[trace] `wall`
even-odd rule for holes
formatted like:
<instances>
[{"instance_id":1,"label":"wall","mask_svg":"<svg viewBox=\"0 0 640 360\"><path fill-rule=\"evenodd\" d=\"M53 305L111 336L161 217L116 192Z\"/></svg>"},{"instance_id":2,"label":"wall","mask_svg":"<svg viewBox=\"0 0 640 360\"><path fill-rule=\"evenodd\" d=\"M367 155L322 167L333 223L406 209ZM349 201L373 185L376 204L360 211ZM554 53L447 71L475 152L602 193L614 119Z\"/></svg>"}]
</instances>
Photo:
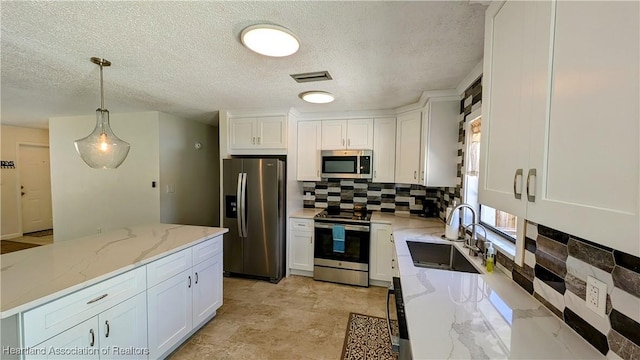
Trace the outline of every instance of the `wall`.
<instances>
[{"instance_id":1,"label":"wall","mask_svg":"<svg viewBox=\"0 0 640 360\"><path fill-rule=\"evenodd\" d=\"M159 114L155 112L144 112L140 113L111 114L111 125L115 134L132 145L128 157L117 170L102 170L89 168L81 159L75 150L74 141L89 134L95 126L95 115L84 116L51 118L49 124L54 232L54 240L57 242L97 233L99 227L104 231L130 225L160 221L160 197L158 188L151 188L152 181L159 181Z\"/></svg>"},{"instance_id":2,"label":"wall","mask_svg":"<svg viewBox=\"0 0 640 360\"><path fill-rule=\"evenodd\" d=\"M20 219L21 206L19 202L20 192L18 181L19 168L17 149L17 143L49 144L49 131L44 129L27 128L1 125L0 130L1 144L0 155L2 160L14 161L16 165L16 169L0 169L0 180L1 216L0 228L2 239L7 239L23 235L22 234Z\"/></svg>"},{"instance_id":3,"label":"wall","mask_svg":"<svg viewBox=\"0 0 640 360\"><path fill-rule=\"evenodd\" d=\"M218 128L198 122L181 119L171 115L159 113L159 161L160 221L164 223L172 223L209 226L218 226L220 218L219 211L219 196L220 178L218 161L219 157ZM203 145L199 150L195 148L196 141Z\"/></svg>"},{"instance_id":4,"label":"wall","mask_svg":"<svg viewBox=\"0 0 640 360\"><path fill-rule=\"evenodd\" d=\"M304 208L325 208L329 206L345 209L353 209L353 205L357 203L366 204L368 210L408 215L411 214L418 215L423 213L423 204L436 201L436 194L437 188L426 188L419 185L370 183L363 179L348 180L331 179L327 181L309 182L303 182L303 194L309 193L312 200L303 200Z\"/></svg>"}]
</instances>

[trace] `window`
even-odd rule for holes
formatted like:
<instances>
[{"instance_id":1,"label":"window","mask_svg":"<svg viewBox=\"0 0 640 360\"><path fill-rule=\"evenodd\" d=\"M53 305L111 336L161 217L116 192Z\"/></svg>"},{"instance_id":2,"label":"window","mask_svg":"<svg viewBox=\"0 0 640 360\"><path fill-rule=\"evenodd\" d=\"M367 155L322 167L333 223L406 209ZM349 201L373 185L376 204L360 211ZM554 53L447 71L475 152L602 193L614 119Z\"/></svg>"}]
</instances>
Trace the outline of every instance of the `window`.
<instances>
[{"instance_id":1,"label":"window","mask_svg":"<svg viewBox=\"0 0 640 360\"><path fill-rule=\"evenodd\" d=\"M465 166L463 177L464 179L464 202L465 202L475 207L479 217L478 221L487 228L497 233L502 235L510 241L515 242L516 232L517 217L513 215L479 203L478 198L478 184L480 168L481 118L481 112L478 108L477 110L466 116L467 135L466 139ZM470 212L465 212L463 219L463 224L470 224L472 219Z\"/></svg>"}]
</instances>

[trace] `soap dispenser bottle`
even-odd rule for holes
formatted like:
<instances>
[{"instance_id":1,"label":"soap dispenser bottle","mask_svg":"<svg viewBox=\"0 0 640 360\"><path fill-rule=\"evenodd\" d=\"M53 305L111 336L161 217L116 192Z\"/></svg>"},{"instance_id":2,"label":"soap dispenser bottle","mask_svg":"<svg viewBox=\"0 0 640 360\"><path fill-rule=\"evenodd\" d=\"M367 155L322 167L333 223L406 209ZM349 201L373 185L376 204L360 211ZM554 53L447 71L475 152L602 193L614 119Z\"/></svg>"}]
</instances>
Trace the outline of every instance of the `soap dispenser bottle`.
<instances>
[{"instance_id":1,"label":"soap dispenser bottle","mask_svg":"<svg viewBox=\"0 0 640 360\"><path fill-rule=\"evenodd\" d=\"M495 255L494 257L495 251L492 244L493 243L489 243L489 247L487 248L487 252L486 257L487 255L486 262L486 266L487 272L493 272L494 267Z\"/></svg>"}]
</instances>

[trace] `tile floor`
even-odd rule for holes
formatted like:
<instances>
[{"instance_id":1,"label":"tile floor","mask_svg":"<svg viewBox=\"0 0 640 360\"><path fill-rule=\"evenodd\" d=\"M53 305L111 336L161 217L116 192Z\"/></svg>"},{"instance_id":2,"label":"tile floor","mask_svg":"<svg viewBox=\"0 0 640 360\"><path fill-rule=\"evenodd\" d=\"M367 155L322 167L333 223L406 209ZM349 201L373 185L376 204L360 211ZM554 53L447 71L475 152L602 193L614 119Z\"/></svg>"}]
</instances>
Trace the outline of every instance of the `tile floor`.
<instances>
[{"instance_id":1,"label":"tile floor","mask_svg":"<svg viewBox=\"0 0 640 360\"><path fill-rule=\"evenodd\" d=\"M335 360L340 359L349 313L356 312L384 318L386 309L386 288L373 286L365 288L315 281L311 278L299 276L291 276L274 285L268 282L235 278L225 278L223 288L224 302L216 317L202 328L169 357L173 360L192 359L330 359Z\"/></svg>"}]
</instances>

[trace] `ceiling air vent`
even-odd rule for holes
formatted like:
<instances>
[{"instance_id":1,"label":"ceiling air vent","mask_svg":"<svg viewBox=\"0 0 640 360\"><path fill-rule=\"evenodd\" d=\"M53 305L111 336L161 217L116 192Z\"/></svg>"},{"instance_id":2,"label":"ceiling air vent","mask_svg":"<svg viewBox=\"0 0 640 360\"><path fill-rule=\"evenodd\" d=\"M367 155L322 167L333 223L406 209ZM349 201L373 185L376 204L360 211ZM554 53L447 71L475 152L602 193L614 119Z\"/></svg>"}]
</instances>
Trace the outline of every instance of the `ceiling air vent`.
<instances>
[{"instance_id":1,"label":"ceiling air vent","mask_svg":"<svg viewBox=\"0 0 640 360\"><path fill-rule=\"evenodd\" d=\"M332 78L328 71L318 71L320 72L315 72L295 74L290 75L293 79L299 83L311 82L328 80L332 80Z\"/></svg>"}]
</instances>

